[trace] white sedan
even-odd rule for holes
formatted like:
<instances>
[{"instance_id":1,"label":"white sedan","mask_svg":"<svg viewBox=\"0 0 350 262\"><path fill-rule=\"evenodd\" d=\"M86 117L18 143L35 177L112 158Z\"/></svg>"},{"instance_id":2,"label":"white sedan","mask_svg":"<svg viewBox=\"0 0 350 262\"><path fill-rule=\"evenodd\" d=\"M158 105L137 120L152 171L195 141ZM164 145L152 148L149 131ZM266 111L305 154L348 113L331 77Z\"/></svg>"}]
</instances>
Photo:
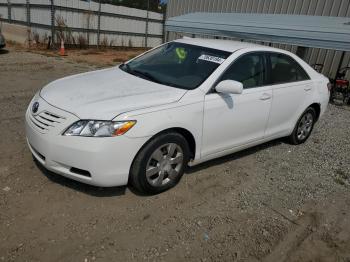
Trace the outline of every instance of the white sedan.
<instances>
[{"instance_id":1,"label":"white sedan","mask_svg":"<svg viewBox=\"0 0 350 262\"><path fill-rule=\"evenodd\" d=\"M52 82L40 90L31 101L26 114L26 134L29 147L36 160L49 170L69 178L97 186L121 186L130 183L139 190L148 193L157 193L167 190L178 183L188 165L194 165L281 137L288 137L293 145L305 142L310 135L315 123L325 111L329 100L329 82L327 78L313 70L309 65L292 53L279 49L247 43L221 40L183 38L157 47L121 65L107 69L71 76Z\"/></svg>"}]
</instances>

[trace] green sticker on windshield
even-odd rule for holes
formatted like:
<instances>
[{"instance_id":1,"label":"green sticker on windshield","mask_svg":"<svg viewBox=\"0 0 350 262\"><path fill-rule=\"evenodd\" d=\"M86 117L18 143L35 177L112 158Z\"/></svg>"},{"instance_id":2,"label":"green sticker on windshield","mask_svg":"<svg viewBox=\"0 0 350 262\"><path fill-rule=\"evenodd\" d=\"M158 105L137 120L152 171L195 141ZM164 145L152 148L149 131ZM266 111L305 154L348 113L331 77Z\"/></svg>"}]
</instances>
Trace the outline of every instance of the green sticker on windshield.
<instances>
[{"instance_id":1,"label":"green sticker on windshield","mask_svg":"<svg viewBox=\"0 0 350 262\"><path fill-rule=\"evenodd\" d=\"M183 60L185 60L187 56L187 53L185 49L180 47L177 47L176 49L176 53L179 59L180 64Z\"/></svg>"}]
</instances>

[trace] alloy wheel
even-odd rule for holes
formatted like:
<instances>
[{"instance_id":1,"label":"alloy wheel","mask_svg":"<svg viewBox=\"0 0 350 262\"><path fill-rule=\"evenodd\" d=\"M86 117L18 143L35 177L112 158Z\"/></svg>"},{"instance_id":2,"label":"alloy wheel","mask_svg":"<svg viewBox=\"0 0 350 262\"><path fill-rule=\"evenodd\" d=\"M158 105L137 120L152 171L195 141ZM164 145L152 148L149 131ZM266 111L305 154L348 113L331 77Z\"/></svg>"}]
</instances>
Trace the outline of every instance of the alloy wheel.
<instances>
[{"instance_id":1,"label":"alloy wheel","mask_svg":"<svg viewBox=\"0 0 350 262\"><path fill-rule=\"evenodd\" d=\"M183 151L180 146L174 143L167 143L157 148L152 154L148 161L146 168L146 177L149 184L156 187L164 186L173 180L176 180L180 173L183 163Z\"/></svg>"},{"instance_id":2,"label":"alloy wheel","mask_svg":"<svg viewBox=\"0 0 350 262\"><path fill-rule=\"evenodd\" d=\"M302 117L299 123L297 131L297 137L299 141L303 140L308 137L312 129L314 118L312 113L308 112Z\"/></svg>"}]
</instances>

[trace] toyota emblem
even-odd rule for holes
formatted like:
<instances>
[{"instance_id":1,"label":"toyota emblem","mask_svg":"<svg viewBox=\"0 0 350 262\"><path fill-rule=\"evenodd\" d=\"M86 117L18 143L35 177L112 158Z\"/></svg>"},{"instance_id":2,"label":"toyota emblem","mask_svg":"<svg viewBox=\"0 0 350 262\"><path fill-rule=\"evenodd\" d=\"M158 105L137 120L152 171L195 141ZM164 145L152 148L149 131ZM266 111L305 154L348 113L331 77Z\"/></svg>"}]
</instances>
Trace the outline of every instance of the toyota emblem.
<instances>
[{"instance_id":1,"label":"toyota emblem","mask_svg":"<svg viewBox=\"0 0 350 262\"><path fill-rule=\"evenodd\" d=\"M39 102L35 102L32 106L32 113L36 113L38 110L39 106Z\"/></svg>"}]
</instances>

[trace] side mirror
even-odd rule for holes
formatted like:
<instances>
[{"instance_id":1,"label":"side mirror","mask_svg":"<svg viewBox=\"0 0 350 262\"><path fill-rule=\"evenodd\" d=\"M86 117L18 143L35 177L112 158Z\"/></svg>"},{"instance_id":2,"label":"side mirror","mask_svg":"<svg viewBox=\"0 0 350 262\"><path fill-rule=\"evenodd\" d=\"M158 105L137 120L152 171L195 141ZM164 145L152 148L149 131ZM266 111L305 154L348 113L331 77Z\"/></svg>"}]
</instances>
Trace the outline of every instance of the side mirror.
<instances>
[{"instance_id":1,"label":"side mirror","mask_svg":"<svg viewBox=\"0 0 350 262\"><path fill-rule=\"evenodd\" d=\"M215 88L216 91L220 93L237 94L242 94L243 90L243 84L237 81L231 80L225 80L220 82L219 82Z\"/></svg>"}]
</instances>

